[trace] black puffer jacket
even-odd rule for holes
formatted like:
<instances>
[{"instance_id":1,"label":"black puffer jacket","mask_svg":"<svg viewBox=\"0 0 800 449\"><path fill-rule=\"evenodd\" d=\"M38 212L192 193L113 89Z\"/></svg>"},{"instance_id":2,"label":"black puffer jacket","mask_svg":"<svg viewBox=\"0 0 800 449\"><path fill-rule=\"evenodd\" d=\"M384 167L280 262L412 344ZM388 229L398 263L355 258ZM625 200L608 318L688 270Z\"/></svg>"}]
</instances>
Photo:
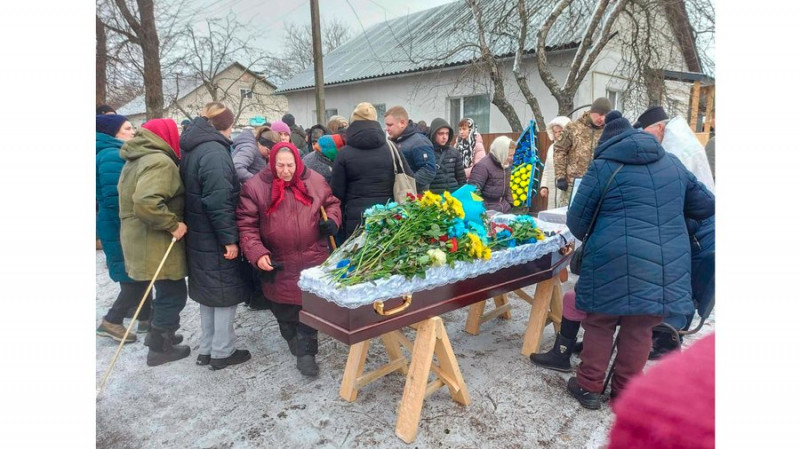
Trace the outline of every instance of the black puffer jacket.
<instances>
[{"instance_id":1,"label":"black puffer jacket","mask_svg":"<svg viewBox=\"0 0 800 449\"><path fill-rule=\"evenodd\" d=\"M249 294L248 285L243 274L243 268L239 258L228 260L224 258L225 244L238 244L239 238L235 212L239 197L240 186L229 149L232 142L212 127L205 118L196 118L189 129L182 134L180 140L181 151L180 172L186 191L184 218L188 231L185 237L189 279L188 286L190 297L201 304L211 307L229 307L243 301Z\"/></svg>"},{"instance_id":2,"label":"black puffer jacket","mask_svg":"<svg viewBox=\"0 0 800 449\"><path fill-rule=\"evenodd\" d=\"M436 174L432 182L431 181L429 190L434 193L441 194L445 191L453 192L466 183L466 177L460 152L448 144L453 140L454 133L453 129L443 118L434 118L429 129L428 138L433 144L436 167ZM445 127L449 133L447 143L443 146L438 145L435 138L437 131Z\"/></svg>"},{"instance_id":3,"label":"black puffer jacket","mask_svg":"<svg viewBox=\"0 0 800 449\"><path fill-rule=\"evenodd\" d=\"M349 237L361 221L364 210L375 204L385 204L393 198L394 172L391 153L383 130L377 121L361 120L353 122L346 130L346 144L338 153L335 160L330 184L334 195L340 200L345 224L345 236ZM411 170L403 155L399 151L405 172L410 174Z\"/></svg>"}]
</instances>

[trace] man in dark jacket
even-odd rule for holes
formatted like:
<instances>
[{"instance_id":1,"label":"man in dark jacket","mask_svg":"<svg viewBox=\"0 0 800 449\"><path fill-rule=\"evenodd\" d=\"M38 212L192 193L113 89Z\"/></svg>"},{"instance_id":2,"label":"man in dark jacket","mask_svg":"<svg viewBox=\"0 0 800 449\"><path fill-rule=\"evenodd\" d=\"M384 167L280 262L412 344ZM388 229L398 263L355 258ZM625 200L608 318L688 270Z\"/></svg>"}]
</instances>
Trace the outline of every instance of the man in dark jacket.
<instances>
[{"instance_id":1,"label":"man in dark jacket","mask_svg":"<svg viewBox=\"0 0 800 449\"><path fill-rule=\"evenodd\" d=\"M429 190L440 195L445 191L453 192L466 183L466 177L460 152L450 145L454 135L454 130L443 118L436 118L431 122L430 131L428 137L433 144L437 171Z\"/></svg>"},{"instance_id":2,"label":"man in dark jacket","mask_svg":"<svg viewBox=\"0 0 800 449\"><path fill-rule=\"evenodd\" d=\"M706 219L714 213L714 195L685 168L678 158L666 152L652 135L633 129L617 110L606 115L605 127L592 161L568 210L567 223L570 230L584 245L581 275L575 287L577 308L588 314L582 323L585 330L580 365L576 377L569 379L568 390L585 408L596 409L600 407L599 398L611 354L616 325L620 325L615 371L611 387L614 398L632 377L641 373L649 354L652 330L666 315L691 313L693 309L690 280L691 252L685 217L698 220ZM586 236L592 217L599 206L592 234ZM608 189L600 205L601 195L606 185Z\"/></svg>"},{"instance_id":3,"label":"man in dark jacket","mask_svg":"<svg viewBox=\"0 0 800 449\"><path fill-rule=\"evenodd\" d=\"M394 106L387 111L384 118L387 132L390 138L402 152L411 167L417 184L417 192L421 193L428 189L436 174L435 160L432 143L425 135L408 117L407 111L402 106Z\"/></svg>"},{"instance_id":4,"label":"man in dark jacket","mask_svg":"<svg viewBox=\"0 0 800 449\"><path fill-rule=\"evenodd\" d=\"M292 114L288 113L282 117L281 121L289 126L291 133L291 141L296 147L300 153L301 158L310 152L306 139L306 134L303 128L295 123L295 118Z\"/></svg>"}]
</instances>

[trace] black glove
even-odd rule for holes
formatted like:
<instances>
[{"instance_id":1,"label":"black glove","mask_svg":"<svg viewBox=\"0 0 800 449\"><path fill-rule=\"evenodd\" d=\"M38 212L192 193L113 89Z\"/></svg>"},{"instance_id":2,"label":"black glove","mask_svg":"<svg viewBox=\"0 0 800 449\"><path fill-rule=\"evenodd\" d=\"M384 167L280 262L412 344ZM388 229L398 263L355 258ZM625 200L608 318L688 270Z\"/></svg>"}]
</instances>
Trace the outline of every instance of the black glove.
<instances>
[{"instance_id":1,"label":"black glove","mask_svg":"<svg viewBox=\"0 0 800 449\"><path fill-rule=\"evenodd\" d=\"M561 178L556 181L556 187L562 191L566 191L568 188L568 183L566 178Z\"/></svg>"},{"instance_id":2,"label":"black glove","mask_svg":"<svg viewBox=\"0 0 800 449\"><path fill-rule=\"evenodd\" d=\"M338 228L334 221L329 219L327 220L320 220L319 227L320 233L324 236L330 235L334 235L338 232Z\"/></svg>"}]
</instances>

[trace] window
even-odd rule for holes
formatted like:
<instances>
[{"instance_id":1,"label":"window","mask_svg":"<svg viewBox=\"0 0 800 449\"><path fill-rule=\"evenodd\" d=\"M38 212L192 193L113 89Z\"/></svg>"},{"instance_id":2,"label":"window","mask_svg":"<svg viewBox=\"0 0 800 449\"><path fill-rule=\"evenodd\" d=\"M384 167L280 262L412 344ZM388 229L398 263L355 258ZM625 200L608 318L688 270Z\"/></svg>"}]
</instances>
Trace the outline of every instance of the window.
<instances>
[{"instance_id":1,"label":"window","mask_svg":"<svg viewBox=\"0 0 800 449\"><path fill-rule=\"evenodd\" d=\"M247 89L243 88L240 88L240 96L244 98L251 99L253 98L252 90Z\"/></svg>"},{"instance_id":2,"label":"window","mask_svg":"<svg viewBox=\"0 0 800 449\"><path fill-rule=\"evenodd\" d=\"M472 118L476 125L478 132L484 133L489 132L489 123L490 103L488 95L478 95L459 98L450 98L450 124L454 129L458 127L458 122L463 118Z\"/></svg>"},{"instance_id":3,"label":"window","mask_svg":"<svg viewBox=\"0 0 800 449\"><path fill-rule=\"evenodd\" d=\"M611 104L612 110L617 110L623 113L622 104L622 93L618 91L608 89L610 90L606 90L606 98L608 98Z\"/></svg>"},{"instance_id":4,"label":"window","mask_svg":"<svg viewBox=\"0 0 800 449\"><path fill-rule=\"evenodd\" d=\"M326 125L329 120L330 122L331 117L335 115L338 115L338 111L337 107L332 109L326 109L325 112L325 119Z\"/></svg>"}]
</instances>

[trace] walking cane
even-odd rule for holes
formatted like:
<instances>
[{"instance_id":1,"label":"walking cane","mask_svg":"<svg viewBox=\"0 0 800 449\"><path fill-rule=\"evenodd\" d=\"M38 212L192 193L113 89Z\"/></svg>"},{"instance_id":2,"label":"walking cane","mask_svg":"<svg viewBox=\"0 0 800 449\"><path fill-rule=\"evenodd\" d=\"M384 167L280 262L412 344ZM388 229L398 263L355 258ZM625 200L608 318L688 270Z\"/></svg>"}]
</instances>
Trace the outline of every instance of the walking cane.
<instances>
[{"instance_id":1,"label":"walking cane","mask_svg":"<svg viewBox=\"0 0 800 449\"><path fill-rule=\"evenodd\" d=\"M174 236L163 257L138 306L124 334L109 366L106 371L96 392L96 398L100 395L108 377L113 368L128 335L134 323L137 319L140 311L158 276L176 240Z\"/></svg>"},{"instance_id":2,"label":"walking cane","mask_svg":"<svg viewBox=\"0 0 800 449\"><path fill-rule=\"evenodd\" d=\"M323 220L327 221L328 220L326 212L323 205L319 208L321 209L321 213ZM329 236L330 243L333 250L336 250L337 248L335 241L333 236Z\"/></svg>"}]
</instances>

